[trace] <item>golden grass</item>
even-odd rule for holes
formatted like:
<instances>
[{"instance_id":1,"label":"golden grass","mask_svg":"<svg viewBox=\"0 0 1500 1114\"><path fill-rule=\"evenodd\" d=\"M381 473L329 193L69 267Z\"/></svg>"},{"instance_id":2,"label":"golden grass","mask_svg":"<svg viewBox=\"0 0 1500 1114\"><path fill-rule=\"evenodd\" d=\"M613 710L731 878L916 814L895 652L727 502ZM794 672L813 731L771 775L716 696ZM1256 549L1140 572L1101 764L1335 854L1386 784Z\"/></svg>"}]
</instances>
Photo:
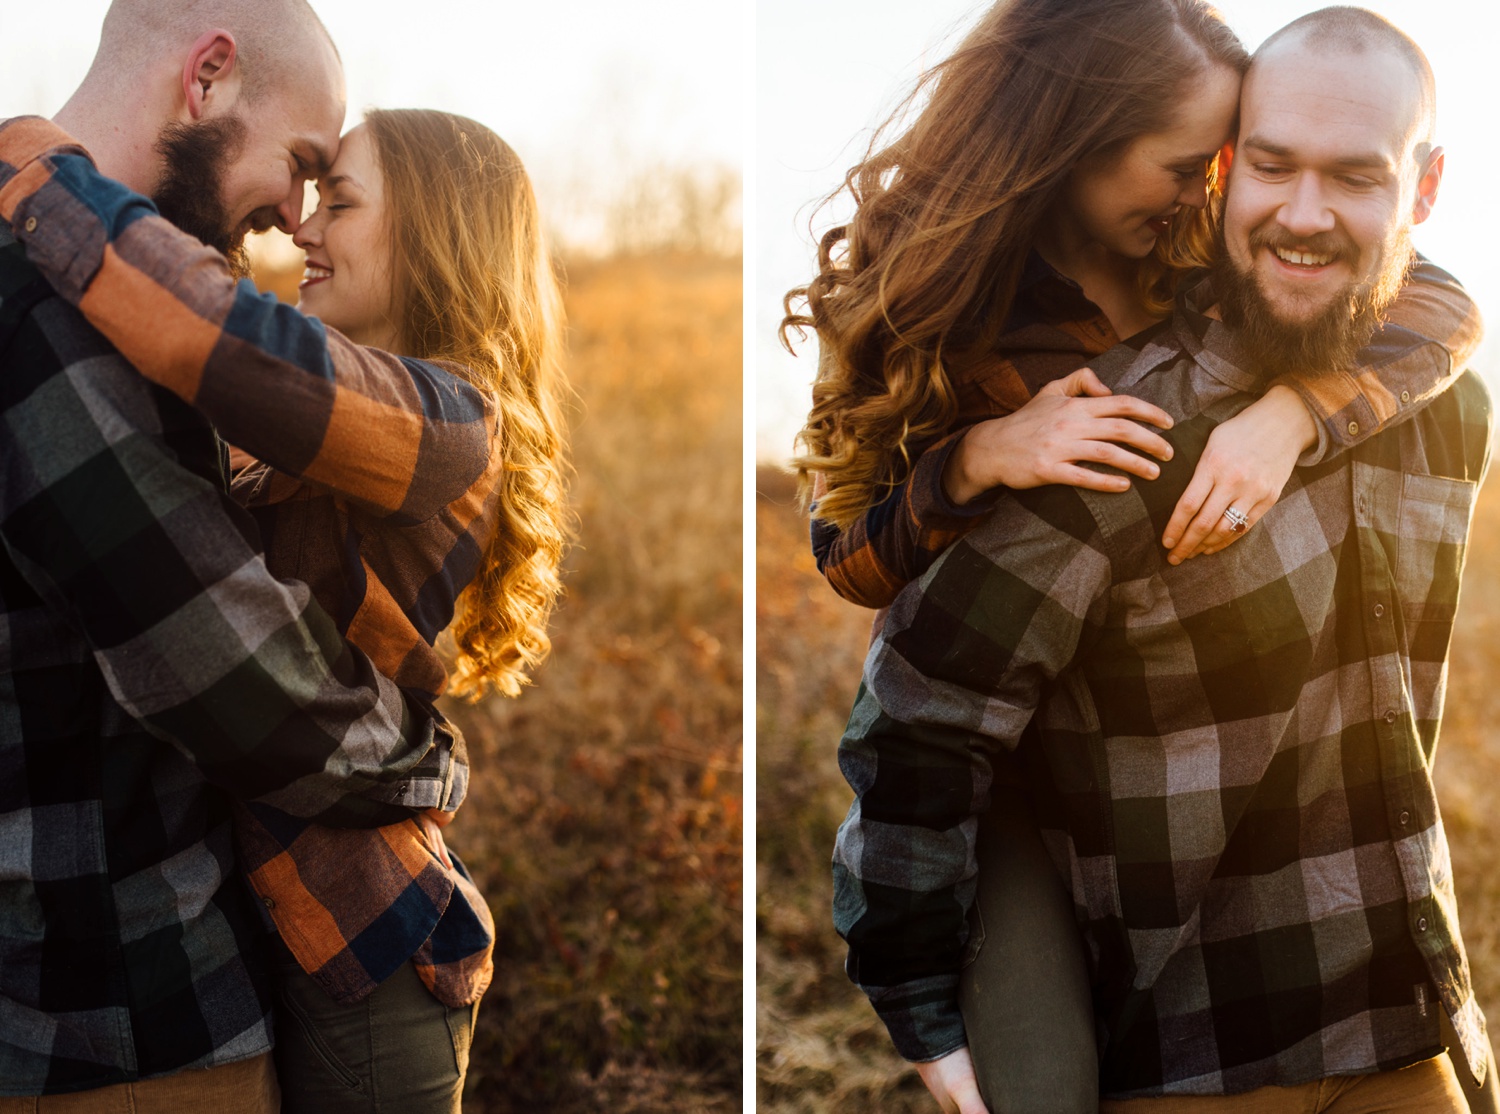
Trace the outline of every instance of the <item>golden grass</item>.
<instances>
[{"instance_id":1,"label":"golden grass","mask_svg":"<svg viewBox=\"0 0 1500 1114\"><path fill-rule=\"evenodd\" d=\"M450 835L489 899L498 926L497 978L481 1009L465 1109L578 1111L725 1110L738 1108L741 1072L741 379L741 286L738 260L683 256L624 259L577 267L569 280L570 375L580 398L571 425L579 538L566 567L566 597L553 625L554 652L522 697L454 708L471 747L475 782Z\"/></svg>"},{"instance_id":2,"label":"golden grass","mask_svg":"<svg viewBox=\"0 0 1500 1114\"><path fill-rule=\"evenodd\" d=\"M757 1070L760 1110L771 1114L935 1110L915 1073L896 1056L872 1009L842 973L844 946L831 929L829 857L851 795L836 766L836 748L857 683L871 614L839 600L817 574L806 541L806 521L795 509L790 479L766 468L757 476ZM1500 840L1500 578L1500 483L1482 492L1473 529L1458 626L1451 657L1449 694L1436 765L1436 781L1452 850L1462 921L1479 1001L1494 1025L1500 1024L1500 875L1492 867Z\"/></svg>"},{"instance_id":3,"label":"golden grass","mask_svg":"<svg viewBox=\"0 0 1500 1114\"><path fill-rule=\"evenodd\" d=\"M481 1006L464 1105L465 1111L725 1111L738 1109L741 1087L741 289L739 260L661 255L578 265L568 277L569 372L579 397L571 418L578 541L565 567L565 597L552 626L554 651L521 698L446 707L466 733L474 772L469 799L447 834L489 900L497 924L496 979Z\"/></svg>"}]
</instances>

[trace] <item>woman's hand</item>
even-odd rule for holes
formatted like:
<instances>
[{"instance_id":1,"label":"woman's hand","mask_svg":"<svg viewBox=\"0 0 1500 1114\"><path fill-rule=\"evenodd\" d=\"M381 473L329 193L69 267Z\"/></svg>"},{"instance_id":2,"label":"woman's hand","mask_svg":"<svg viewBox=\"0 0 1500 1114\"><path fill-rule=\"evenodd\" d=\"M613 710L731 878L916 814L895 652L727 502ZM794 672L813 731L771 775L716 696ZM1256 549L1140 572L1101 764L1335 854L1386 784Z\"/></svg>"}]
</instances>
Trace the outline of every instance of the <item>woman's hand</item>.
<instances>
[{"instance_id":1,"label":"woman's hand","mask_svg":"<svg viewBox=\"0 0 1500 1114\"><path fill-rule=\"evenodd\" d=\"M916 1065L919 1074L945 1114L989 1114L980 1096L969 1050L965 1046L937 1060Z\"/></svg>"},{"instance_id":2,"label":"woman's hand","mask_svg":"<svg viewBox=\"0 0 1500 1114\"><path fill-rule=\"evenodd\" d=\"M1125 477L1098 472L1081 466L1082 462L1103 463L1149 480L1159 475L1159 465L1120 446L1128 445L1167 461L1173 452L1166 440L1138 423L1146 422L1167 430L1173 419L1161 408L1128 395L1115 395L1086 367L1043 387L1026 405L1009 415L975 424L960 440L946 462L942 479L944 491L955 504L963 505L985 491L1002 485L1016 490L1058 483L1109 492L1126 491L1130 481Z\"/></svg>"},{"instance_id":3,"label":"woman's hand","mask_svg":"<svg viewBox=\"0 0 1500 1114\"><path fill-rule=\"evenodd\" d=\"M1252 527L1277 501L1302 453L1317 443L1317 429L1312 415L1293 389L1275 385L1259 400L1213 430L1189 484L1180 499L1163 534L1162 544L1169 549L1168 562L1175 565L1200 553L1216 553L1244 534L1245 530L1235 531L1225 512L1232 507L1243 515L1246 528Z\"/></svg>"},{"instance_id":4,"label":"woman's hand","mask_svg":"<svg viewBox=\"0 0 1500 1114\"><path fill-rule=\"evenodd\" d=\"M429 813L423 813L413 817L428 843L431 850L440 863L448 870L453 870L453 864L445 843L441 827Z\"/></svg>"}]
</instances>

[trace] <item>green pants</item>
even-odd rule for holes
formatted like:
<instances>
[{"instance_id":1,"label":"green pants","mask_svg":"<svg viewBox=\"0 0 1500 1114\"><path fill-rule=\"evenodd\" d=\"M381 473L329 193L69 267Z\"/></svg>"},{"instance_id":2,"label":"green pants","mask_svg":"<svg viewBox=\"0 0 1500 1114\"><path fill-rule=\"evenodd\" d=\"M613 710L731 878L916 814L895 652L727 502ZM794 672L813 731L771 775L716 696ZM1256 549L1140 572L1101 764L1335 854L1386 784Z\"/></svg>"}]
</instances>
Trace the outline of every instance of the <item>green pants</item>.
<instances>
[{"instance_id":1,"label":"green pants","mask_svg":"<svg viewBox=\"0 0 1500 1114\"><path fill-rule=\"evenodd\" d=\"M364 999L351 1005L338 1005L301 969L277 940L273 970L276 983L275 1060L282 1093L282 1114L458 1114L478 1004L451 1009L433 997L409 962Z\"/></svg>"},{"instance_id":2,"label":"green pants","mask_svg":"<svg viewBox=\"0 0 1500 1114\"><path fill-rule=\"evenodd\" d=\"M970 923L969 960L961 975L960 1002L980 1092L992 1114L1096 1114L1099 1100L1096 1038L1091 993L1082 945L1070 898L1044 848L1026 795L1012 785L995 784L990 809L980 820L977 850L979 870L977 901Z\"/></svg>"}]
</instances>

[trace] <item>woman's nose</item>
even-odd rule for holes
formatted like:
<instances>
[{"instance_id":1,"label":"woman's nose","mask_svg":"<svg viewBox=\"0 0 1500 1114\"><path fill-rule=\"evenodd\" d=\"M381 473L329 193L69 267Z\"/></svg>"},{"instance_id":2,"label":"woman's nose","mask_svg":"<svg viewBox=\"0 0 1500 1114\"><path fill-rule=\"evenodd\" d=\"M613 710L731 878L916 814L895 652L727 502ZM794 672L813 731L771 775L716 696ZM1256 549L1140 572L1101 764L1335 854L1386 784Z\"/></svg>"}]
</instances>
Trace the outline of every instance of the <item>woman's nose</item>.
<instances>
[{"instance_id":1,"label":"woman's nose","mask_svg":"<svg viewBox=\"0 0 1500 1114\"><path fill-rule=\"evenodd\" d=\"M321 237L322 212L321 207L297 227L292 236L293 243L297 246L304 249L320 244Z\"/></svg>"},{"instance_id":2,"label":"woman's nose","mask_svg":"<svg viewBox=\"0 0 1500 1114\"><path fill-rule=\"evenodd\" d=\"M1189 180L1179 194L1177 199L1179 203L1200 210L1206 207L1208 199L1208 186L1206 174L1202 176L1196 176Z\"/></svg>"}]
</instances>

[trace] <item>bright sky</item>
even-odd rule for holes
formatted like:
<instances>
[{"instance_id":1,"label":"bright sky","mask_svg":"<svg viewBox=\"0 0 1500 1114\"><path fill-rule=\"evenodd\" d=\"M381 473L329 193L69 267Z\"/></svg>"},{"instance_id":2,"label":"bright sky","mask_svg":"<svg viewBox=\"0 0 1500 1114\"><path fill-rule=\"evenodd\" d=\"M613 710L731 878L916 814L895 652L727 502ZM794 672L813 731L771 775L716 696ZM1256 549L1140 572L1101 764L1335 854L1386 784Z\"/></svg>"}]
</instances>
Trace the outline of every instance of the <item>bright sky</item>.
<instances>
[{"instance_id":1,"label":"bright sky","mask_svg":"<svg viewBox=\"0 0 1500 1114\"><path fill-rule=\"evenodd\" d=\"M870 132L925 67L935 63L987 5L970 0L818 0L759 0L756 165L756 359L757 453L763 458L785 458L808 407L817 354L811 340L794 360L776 342L783 293L810 278L815 252L808 225L813 203L827 195L862 154ZM1461 278L1482 309L1494 335L1474 362L1500 391L1500 267L1493 258L1497 245L1493 184L1500 180L1500 144L1495 143L1494 44L1500 40L1500 5L1459 0L1368 0L1362 5L1385 15L1419 42L1435 69L1439 100L1438 140L1448 152L1439 206L1414 235L1419 249ZM1244 42L1252 49L1275 29L1322 4L1303 0L1214 0ZM835 221L827 214L816 222L819 232Z\"/></svg>"},{"instance_id":2,"label":"bright sky","mask_svg":"<svg viewBox=\"0 0 1500 1114\"><path fill-rule=\"evenodd\" d=\"M460 112L494 129L517 149L531 172L546 216L572 239L589 239L604 203L631 173L655 167L741 166L742 148L740 63L743 19L736 6L688 0L568 0L564 4L485 0L311 0L339 46L346 65L350 127L365 107L424 107ZM92 58L108 0L49 0L44 4L7 3L0 43L0 115L56 112L78 82Z\"/></svg>"}]
</instances>

